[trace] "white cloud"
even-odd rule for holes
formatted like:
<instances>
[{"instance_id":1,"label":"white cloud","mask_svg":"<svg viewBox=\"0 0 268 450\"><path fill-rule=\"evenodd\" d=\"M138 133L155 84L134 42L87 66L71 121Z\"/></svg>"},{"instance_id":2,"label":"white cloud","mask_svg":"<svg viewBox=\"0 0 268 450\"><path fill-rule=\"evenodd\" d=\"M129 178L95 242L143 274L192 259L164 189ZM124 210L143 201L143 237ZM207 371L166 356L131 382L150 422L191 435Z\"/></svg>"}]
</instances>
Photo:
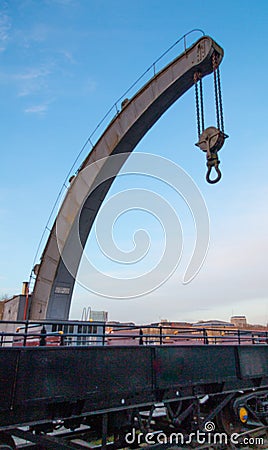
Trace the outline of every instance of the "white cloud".
<instances>
[{"instance_id":1,"label":"white cloud","mask_svg":"<svg viewBox=\"0 0 268 450\"><path fill-rule=\"evenodd\" d=\"M92 93L92 92L96 91L97 85L96 81L92 79L88 79L85 84L85 93Z\"/></svg>"},{"instance_id":2,"label":"white cloud","mask_svg":"<svg viewBox=\"0 0 268 450\"><path fill-rule=\"evenodd\" d=\"M42 66L40 67L34 67L26 69L24 72L18 73L13 75L12 78L17 84L18 88L18 97L24 97L40 91L44 89L47 85L47 79L51 73L51 71L48 66Z\"/></svg>"},{"instance_id":3,"label":"white cloud","mask_svg":"<svg viewBox=\"0 0 268 450\"><path fill-rule=\"evenodd\" d=\"M18 74L14 75L14 79L21 80L29 80L38 79L41 77L42 77L46 76L50 74L50 71L45 67L42 67L38 68L31 68L26 71L23 73Z\"/></svg>"},{"instance_id":4,"label":"white cloud","mask_svg":"<svg viewBox=\"0 0 268 450\"><path fill-rule=\"evenodd\" d=\"M69 63L74 64L75 62L75 60L72 53L70 51L66 50L62 50L61 52L62 54Z\"/></svg>"},{"instance_id":5,"label":"white cloud","mask_svg":"<svg viewBox=\"0 0 268 450\"><path fill-rule=\"evenodd\" d=\"M27 108L23 111L26 113L37 114L42 115L47 111L48 107L48 105L46 104L38 104L40 105L35 105Z\"/></svg>"},{"instance_id":6,"label":"white cloud","mask_svg":"<svg viewBox=\"0 0 268 450\"><path fill-rule=\"evenodd\" d=\"M11 27L11 21L9 17L6 13L2 11L2 13L0 10L0 52L3 52L6 48L9 37L9 31Z\"/></svg>"},{"instance_id":7,"label":"white cloud","mask_svg":"<svg viewBox=\"0 0 268 450\"><path fill-rule=\"evenodd\" d=\"M172 320L193 321L214 319L229 320L232 315L239 314L246 314L248 322L265 324L268 320L268 285L267 281L268 245L267 237L268 215L263 209L261 203L255 204L255 208L250 208L246 213L233 217L224 229L212 223L212 232L213 236L208 254L204 265L196 278L187 285L181 285L182 275L189 258L189 253L186 253L177 270L169 280L157 290L146 296L131 300L119 301L100 297L84 290L80 287L76 287L72 309L72 317L80 317L83 306L89 304L96 309L104 309L109 311L109 317L118 320L132 320L136 322L150 322L165 318Z\"/></svg>"}]
</instances>

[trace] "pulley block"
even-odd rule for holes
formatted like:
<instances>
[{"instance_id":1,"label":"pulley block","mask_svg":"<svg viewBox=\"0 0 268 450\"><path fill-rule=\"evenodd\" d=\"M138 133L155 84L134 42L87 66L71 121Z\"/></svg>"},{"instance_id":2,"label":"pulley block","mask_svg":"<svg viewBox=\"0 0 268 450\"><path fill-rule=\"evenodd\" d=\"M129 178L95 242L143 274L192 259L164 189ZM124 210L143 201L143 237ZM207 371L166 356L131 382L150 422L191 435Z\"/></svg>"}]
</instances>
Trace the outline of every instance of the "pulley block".
<instances>
[{"instance_id":1,"label":"pulley block","mask_svg":"<svg viewBox=\"0 0 268 450\"><path fill-rule=\"evenodd\" d=\"M213 184L217 183L221 178L221 172L219 168L220 161L219 161L217 153L222 147L226 138L229 137L224 133L217 128L212 126L205 129L200 136L198 141L195 145L199 147L202 151L206 152L207 156L207 164L208 170L206 175L206 179L208 183ZM210 177L211 171L213 167L214 167L217 174L216 178L212 179Z\"/></svg>"},{"instance_id":2,"label":"pulley block","mask_svg":"<svg viewBox=\"0 0 268 450\"><path fill-rule=\"evenodd\" d=\"M202 151L206 152L209 157L211 153L215 153L217 152L221 149L223 145L225 140L228 136L217 128L212 126L207 128L202 132L202 133L199 138L199 140L195 145L199 147Z\"/></svg>"}]
</instances>

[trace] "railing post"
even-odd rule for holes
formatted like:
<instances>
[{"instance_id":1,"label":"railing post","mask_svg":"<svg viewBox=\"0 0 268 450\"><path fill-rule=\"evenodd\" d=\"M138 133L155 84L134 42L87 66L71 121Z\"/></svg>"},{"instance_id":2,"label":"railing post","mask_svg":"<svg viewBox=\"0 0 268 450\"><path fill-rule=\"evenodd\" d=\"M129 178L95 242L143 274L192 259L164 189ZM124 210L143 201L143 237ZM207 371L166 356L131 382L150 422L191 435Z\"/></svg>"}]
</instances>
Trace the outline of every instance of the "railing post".
<instances>
[{"instance_id":1,"label":"railing post","mask_svg":"<svg viewBox=\"0 0 268 450\"><path fill-rule=\"evenodd\" d=\"M65 345L64 332L63 331L59 331L60 337L60 346L64 346Z\"/></svg>"},{"instance_id":2,"label":"railing post","mask_svg":"<svg viewBox=\"0 0 268 450\"><path fill-rule=\"evenodd\" d=\"M203 340L204 342L203 343L207 345L208 345L209 342L208 341L206 329L204 327L203 332Z\"/></svg>"},{"instance_id":3,"label":"railing post","mask_svg":"<svg viewBox=\"0 0 268 450\"><path fill-rule=\"evenodd\" d=\"M240 346L241 342L240 329L237 330L238 334L238 343Z\"/></svg>"},{"instance_id":4,"label":"railing post","mask_svg":"<svg viewBox=\"0 0 268 450\"><path fill-rule=\"evenodd\" d=\"M27 339L28 327L29 323L27 319L25 326L24 335L23 346L26 346L27 344Z\"/></svg>"},{"instance_id":5,"label":"railing post","mask_svg":"<svg viewBox=\"0 0 268 450\"><path fill-rule=\"evenodd\" d=\"M160 345L164 344L163 343L163 337L162 330L162 326L160 326Z\"/></svg>"},{"instance_id":6,"label":"railing post","mask_svg":"<svg viewBox=\"0 0 268 450\"><path fill-rule=\"evenodd\" d=\"M103 329L102 343L103 347L105 344L106 330L106 325L104 322Z\"/></svg>"},{"instance_id":7,"label":"railing post","mask_svg":"<svg viewBox=\"0 0 268 450\"><path fill-rule=\"evenodd\" d=\"M39 346L46 346L46 329L44 325L43 326L41 330L40 339Z\"/></svg>"},{"instance_id":8,"label":"railing post","mask_svg":"<svg viewBox=\"0 0 268 450\"><path fill-rule=\"evenodd\" d=\"M139 331L139 337L140 335L139 340L139 345L143 345L143 331L141 327Z\"/></svg>"}]
</instances>

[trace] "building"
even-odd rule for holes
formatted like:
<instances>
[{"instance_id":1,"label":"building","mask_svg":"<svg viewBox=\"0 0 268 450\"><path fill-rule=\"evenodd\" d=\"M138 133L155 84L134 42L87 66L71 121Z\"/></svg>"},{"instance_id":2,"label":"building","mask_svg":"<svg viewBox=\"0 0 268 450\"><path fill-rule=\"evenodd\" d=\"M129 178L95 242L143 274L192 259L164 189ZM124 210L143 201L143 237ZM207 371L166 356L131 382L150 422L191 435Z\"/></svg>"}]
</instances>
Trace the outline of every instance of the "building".
<instances>
[{"instance_id":1,"label":"building","mask_svg":"<svg viewBox=\"0 0 268 450\"><path fill-rule=\"evenodd\" d=\"M90 307L86 309L87 317L82 321L61 321L53 320L45 322L46 343L49 345L58 345L62 339L65 345L102 345L105 338L106 327L106 323L108 319L108 313L105 311L93 311ZM23 283L22 293L0 302L0 333L10 333L10 336L1 337L0 345L11 346L16 341L17 344L23 342L22 334L27 333L27 345L39 345L41 329L43 325L29 322L25 322L27 312L31 302L31 295L27 295L27 286ZM28 334L32 334L31 338Z\"/></svg>"},{"instance_id":2,"label":"building","mask_svg":"<svg viewBox=\"0 0 268 450\"><path fill-rule=\"evenodd\" d=\"M237 316L232 316L230 320L232 324L238 328L243 328L247 326L247 321L246 316L242 315L235 315Z\"/></svg>"}]
</instances>

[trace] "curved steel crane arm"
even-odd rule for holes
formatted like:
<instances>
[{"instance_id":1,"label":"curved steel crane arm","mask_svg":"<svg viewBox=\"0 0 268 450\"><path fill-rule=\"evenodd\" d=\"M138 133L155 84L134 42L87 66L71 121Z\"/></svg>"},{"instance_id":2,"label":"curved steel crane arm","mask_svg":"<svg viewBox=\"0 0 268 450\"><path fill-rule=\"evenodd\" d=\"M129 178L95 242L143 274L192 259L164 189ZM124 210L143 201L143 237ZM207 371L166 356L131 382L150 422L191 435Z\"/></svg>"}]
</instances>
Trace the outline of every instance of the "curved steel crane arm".
<instances>
[{"instance_id":1,"label":"curved steel crane arm","mask_svg":"<svg viewBox=\"0 0 268 450\"><path fill-rule=\"evenodd\" d=\"M102 175L108 164L113 164L112 159L106 157L117 154L124 154L113 171L116 176L126 159L149 129L153 126L166 110L194 84L194 73L200 71L204 77L213 71L212 56L216 52L219 64L223 56L223 50L210 37L204 36L193 45L158 73L130 100L126 103L119 114L113 119L83 163L77 175L71 183L50 234L43 253L33 292L29 318L36 320L46 318L59 320L68 318L75 279L86 241L98 211L115 177L110 178L98 186L98 180L102 180ZM81 245L79 249L71 247L78 220ZM68 270L63 262L68 260ZM94 185L99 187L94 190ZM82 170L88 167L90 170Z\"/></svg>"}]
</instances>

